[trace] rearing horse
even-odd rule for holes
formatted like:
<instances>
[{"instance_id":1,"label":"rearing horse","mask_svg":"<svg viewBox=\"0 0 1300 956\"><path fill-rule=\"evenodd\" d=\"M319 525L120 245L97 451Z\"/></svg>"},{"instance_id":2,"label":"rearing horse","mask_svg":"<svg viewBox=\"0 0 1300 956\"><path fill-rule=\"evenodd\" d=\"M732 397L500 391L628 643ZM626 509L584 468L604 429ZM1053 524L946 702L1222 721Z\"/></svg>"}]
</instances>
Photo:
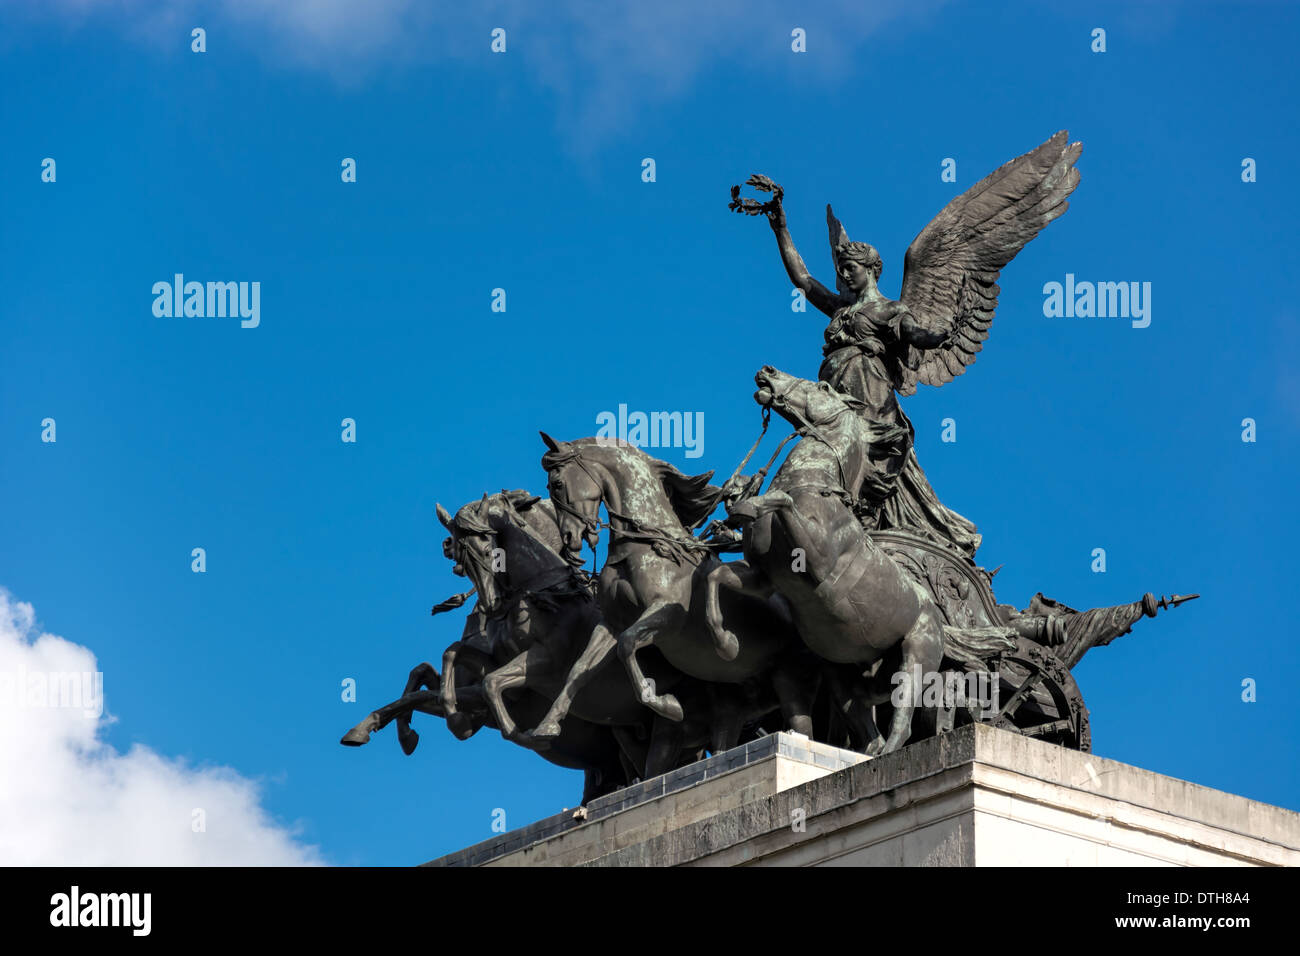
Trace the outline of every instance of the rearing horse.
<instances>
[{"instance_id":1,"label":"rearing horse","mask_svg":"<svg viewBox=\"0 0 1300 956\"><path fill-rule=\"evenodd\" d=\"M467 640L450 646L443 659L445 678L441 687L441 701L450 726L458 715L455 667L471 655L480 667L482 690L496 726L508 740L529 747L548 743L559 733L535 735L515 724L503 695L533 690L551 704L564 689L568 673L601 622L601 613L584 577L566 557L551 502L521 491L504 491L460 508L454 517L438 505L439 519L452 535L448 549L460 570L473 582L491 639L485 648ZM649 777L675 768L693 738L706 734L711 714L701 713L702 726L689 728L656 726L662 719L645 709L619 669L604 668L572 701L573 714L584 721L612 728L640 775ZM683 676L662 667L655 673L660 682L678 689ZM648 750L636 741L648 738L651 742ZM695 688L680 689L698 695Z\"/></svg>"},{"instance_id":2,"label":"rearing horse","mask_svg":"<svg viewBox=\"0 0 1300 956\"><path fill-rule=\"evenodd\" d=\"M870 425L859 413L861 403L821 382L810 382L765 366L756 374L756 400L786 418L803 435L774 477L768 493L743 501L732 509L732 517L742 522L744 561L721 564L711 570L707 584L708 621L720 658L744 656L747 639L736 636L723 619L721 596L735 591L764 598L778 592L788 600L796 629L809 648L824 660L867 668L898 646L903 662L894 677L897 699L887 740L878 737L866 746L867 754L890 753L905 744L910 734L915 701L914 673L938 672L944 650L944 618L927 591L872 542L853 513L851 489L860 488L869 468Z\"/></svg>"},{"instance_id":3,"label":"rearing horse","mask_svg":"<svg viewBox=\"0 0 1300 956\"><path fill-rule=\"evenodd\" d=\"M747 636L738 654L725 661L714 650L704 611L703 588L710 572L722 562L689 532L709 515L719 500L720 490L707 482L713 473L691 477L625 443L592 438L560 443L541 433L549 450L543 459L565 549L578 554L585 540L594 550L600 537L599 509L604 503L610 519L609 555L599 579L599 598L607 627L597 628L538 734L556 733L570 697L616 647L642 703L673 722L683 720L684 710L676 695L663 693L644 671L637 652L654 645L676 670L711 684L713 707L740 722L744 708L725 698L745 684L752 700L773 689L788 728L812 736L811 706L817 679L817 666L800 644L779 601L733 595L725 608L729 623ZM740 726L715 735L714 750L734 745Z\"/></svg>"}]
</instances>

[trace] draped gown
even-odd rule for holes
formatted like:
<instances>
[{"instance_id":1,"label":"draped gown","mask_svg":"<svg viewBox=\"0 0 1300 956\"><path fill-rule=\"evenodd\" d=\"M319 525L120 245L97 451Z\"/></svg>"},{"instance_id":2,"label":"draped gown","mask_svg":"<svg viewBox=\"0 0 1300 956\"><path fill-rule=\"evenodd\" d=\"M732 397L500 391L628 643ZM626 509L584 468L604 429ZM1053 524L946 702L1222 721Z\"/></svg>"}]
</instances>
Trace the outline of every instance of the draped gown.
<instances>
[{"instance_id":1,"label":"draped gown","mask_svg":"<svg viewBox=\"0 0 1300 956\"><path fill-rule=\"evenodd\" d=\"M890 370L907 361L909 347L901 339L899 314L879 316L857 304L838 309L825 332L824 358L819 371L819 379L866 404L860 413L868 425L870 472L858 493L866 507L865 524L876 530L898 529L922 533L972 559L981 539L972 522L941 504L919 465L913 449L914 428L897 399L898 382Z\"/></svg>"}]
</instances>

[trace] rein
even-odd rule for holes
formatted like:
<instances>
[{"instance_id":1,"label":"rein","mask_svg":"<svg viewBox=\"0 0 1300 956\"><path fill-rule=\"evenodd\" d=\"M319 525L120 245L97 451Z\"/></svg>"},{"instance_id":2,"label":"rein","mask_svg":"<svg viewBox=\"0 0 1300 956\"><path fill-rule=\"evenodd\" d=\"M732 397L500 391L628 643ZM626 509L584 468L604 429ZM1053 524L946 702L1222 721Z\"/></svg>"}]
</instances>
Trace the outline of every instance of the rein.
<instances>
[{"instance_id":1,"label":"rein","mask_svg":"<svg viewBox=\"0 0 1300 956\"><path fill-rule=\"evenodd\" d=\"M501 585L497 607L490 612L484 612L490 618L499 618L507 614L524 599L539 599L555 608L554 599L581 594L591 597L590 583L582 579L580 570L569 565L562 572L557 568L554 575L544 569L525 583ZM496 575L485 557L467 548L462 548L460 560L474 565L481 575ZM453 596L432 608L433 615L460 607L478 589L474 587L464 593ZM511 509L507 514L507 519L526 534L536 537L520 516ZM492 542L496 542L497 532L489 527ZM533 586L550 577L549 583Z\"/></svg>"},{"instance_id":2,"label":"rein","mask_svg":"<svg viewBox=\"0 0 1300 956\"><path fill-rule=\"evenodd\" d=\"M794 435L805 436L811 435L827 448L835 458L841 487L830 490L834 493L848 496L850 500L856 500L854 495L847 490L847 477L843 459L835 446L819 431L818 426L825 426L833 424L842 416L854 410L855 404L860 406L864 404L852 399L853 403L845 402L841 408L829 417L818 422L813 422L806 418L790 403L786 402L786 412L797 421L798 426L792 436L788 436L787 441ZM779 398L784 399L785 393L773 392L773 403ZM765 418L764 431L768 424ZM778 445L777 454L781 450ZM772 460L777 456L774 452ZM770 405L764 411L770 410Z\"/></svg>"},{"instance_id":3,"label":"rein","mask_svg":"<svg viewBox=\"0 0 1300 956\"><path fill-rule=\"evenodd\" d=\"M756 496L760 492L768 472L787 443L796 438L803 437L797 429L781 441L764 466L752 477L744 490L736 498L741 499ZM738 478L759 446L769 427L771 416L771 405L762 408L762 425L760 434L749 451L733 472L731 476L723 486L724 489ZM691 528L697 527L705 521L707 516Z\"/></svg>"},{"instance_id":4,"label":"rein","mask_svg":"<svg viewBox=\"0 0 1300 956\"><path fill-rule=\"evenodd\" d=\"M557 456L551 467L556 468L572 462L580 468L601 491L601 499L612 521L603 523L597 515L590 518L578 512L567 500L567 495L550 497L556 509L570 515L582 524L585 537L607 528L610 532L610 548L621 540L648 544L679 562L685 560L695 563L706 553L713 552L713 546L688 534L707 520L707 515L689 528L687 537L678 537L658 528L645 526L633 516L622 514L611 507L604 494L605 482L590 469L582 457L578 446L571 446L566 453ZM829 491L851 501L856 500L848 490L844 462L838 450L817 428L832 424L843 415L854 410L854 405L846 401L842 408L822 421L812 422L787 402L785 411L797 421L797 427L780 442L764 466L754 475L738 498L749 498L758 494L773 464L790 441L811 435L828 448L835 459L840 478L840 487ZM760 445L770 425L771 404L762 408L762 426L758 437L717 495L719 501L726 487L737 479ZM593 547L592 577L597 574L597 555ZM784 393L774 393L773 400L784 397Z\"/></svg>"}]
</instances>

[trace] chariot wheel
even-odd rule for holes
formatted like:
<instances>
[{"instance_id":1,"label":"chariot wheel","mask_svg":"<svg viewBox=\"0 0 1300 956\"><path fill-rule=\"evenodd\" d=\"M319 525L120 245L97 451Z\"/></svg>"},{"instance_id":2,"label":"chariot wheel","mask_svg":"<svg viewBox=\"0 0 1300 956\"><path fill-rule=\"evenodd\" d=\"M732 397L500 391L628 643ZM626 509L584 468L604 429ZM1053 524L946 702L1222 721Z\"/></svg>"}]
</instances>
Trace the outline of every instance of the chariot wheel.
<instances>
[{"instance_id":1,"label":"chariot wheel","mask_svg":"<svg viewBox=\"0 0 1300 956\"><path fill-rule=\"evenodd\" d=\"M1089 716L1080 691L1067 665L1048 648L1021 636L1015 649L1004 654L999 661L990 662L1000 675L997 713L981 721L1003 729L1084 752L1091 751Z\"/></svg>"}]
</instances>

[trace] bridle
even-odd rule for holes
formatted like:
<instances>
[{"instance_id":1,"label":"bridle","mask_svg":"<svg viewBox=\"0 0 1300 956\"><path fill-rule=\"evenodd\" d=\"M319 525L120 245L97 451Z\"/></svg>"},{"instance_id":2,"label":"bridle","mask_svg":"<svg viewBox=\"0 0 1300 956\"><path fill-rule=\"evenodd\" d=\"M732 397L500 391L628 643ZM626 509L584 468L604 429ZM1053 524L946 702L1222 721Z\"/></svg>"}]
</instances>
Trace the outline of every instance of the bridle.
<instances>
[{"instance_id":1,"label":"bridle","mask_svg":"<svg viewBox=\"0 0 1300 956\"><path fill-rule=\"evenodd\" d=\"M803 415L786 397L793 386L784 392L777 391L769 380L768 389L772 395L771 403L763 410L770 414L770 407L780 402L783 414L787 414L796 421L796 429L793 434L802 437L811 436L829 449L835 459L841 487L831 490L848 495L851 499L856 497L849 489L844 461L835 445L818 428L833 425L844 415L866 407L866 403L845 395L841 407L828 416L819 420L813 420ZM766 417L763 428L766 429Z\"/></svg>"},{"instance_id":2,"label":"bridle","mask_svg":"<svg viewBox=\"0 0 1300 956\"><path fill-rule=\"evenodd\" d=\"M582 525L584 539L598 535L603 528L610 531L610 548L623 540L649 544L665 556L696 563L714 547L694 537L674 535L661 529L645 525L633 516L620 513L611 507L604 493L605 481L582 456L580 446L571 444L550 452L549 472L571 463L577 465L600 491L596 515L590 518L576 510L568 499L567 489L558 495L552 491L551 500L557 510L569 515ZM762 429L754 444L733 473L727 484L731 484L740 474L760 444L770 424L772 405L780 403L785 413L796 422L796 429L781 441L766 464L750 481L751 487L743 497L757 495L768 471L787 443L797 438L811 436L827 447L835 458L841 487L829 491L853 501L857 497L847 490L847 476L843 460L837 448L819 429L835 424L843 415L865 408L865 402L844 395L841 407L821 420L807 417L785 399L789 391L779 392L769 383L772 401L762 409ZM603 503L612 521L603 523L599 518L599 502ZM596 553L593 547L592 576L596 574Z\"/></svg>"},{"instance_id":3,"label":"bridle","mask_svg":"<svg viewBox=\"0 0 1300 956\"><path fill-rule=\"evenodd\" d=\"M592 471L591 465L582 457L580 446L570 444L566 450L553 452L550 470L554 471L568 464L576 464L596 486L599 494L596 517L588 517L577 511L568 500L567 488L558 495L553 492L550 497L556 509L569 515L582 524L584 537L597 536L602 528L610 531L610 548L621 542L646 543L663 556L672 558L679 563L684 560L697 565L712 549L709 545L688 535L684 537L645 524L633 516L624 514L612 507L604 493L605 481ZM612 521L604 522L599 520L598 509L602 501ZM596 573L596 553L593 547L593 577Z\"/></svg>"},{"instance_id":4,"label":"bridle","mask_svg":"<svg viewBox=\"0 0 1300 956\"><path fill-rule=\"evenodd\" d=\"M555 598L579 594L590 596L590 587L583 578L581 570L567 563L563 576L551 575L544 571L522 583L498 585L499 596L494 608L483 610L487 616L495 619L506 615L522 601L529 599L553 603ZM453 550L459 550L458 561L473 565L479 575L496 576L488 556L458 543L461 532L457 529L453 531ZM478 590L477 585L463 594L454 596L434 607L433 614L460 607L468 597ZM499 532L488 523L486 515L480 515L487 530L475 529L473 534L487 537L494 550ZM506 513L507 520L526 534L531 530L511 506Z\"/></svg>"}]
</instances>

